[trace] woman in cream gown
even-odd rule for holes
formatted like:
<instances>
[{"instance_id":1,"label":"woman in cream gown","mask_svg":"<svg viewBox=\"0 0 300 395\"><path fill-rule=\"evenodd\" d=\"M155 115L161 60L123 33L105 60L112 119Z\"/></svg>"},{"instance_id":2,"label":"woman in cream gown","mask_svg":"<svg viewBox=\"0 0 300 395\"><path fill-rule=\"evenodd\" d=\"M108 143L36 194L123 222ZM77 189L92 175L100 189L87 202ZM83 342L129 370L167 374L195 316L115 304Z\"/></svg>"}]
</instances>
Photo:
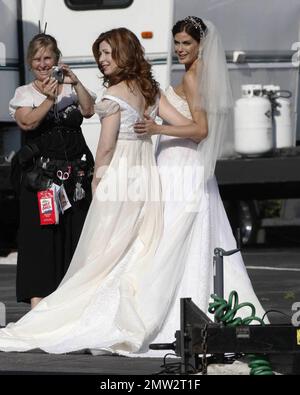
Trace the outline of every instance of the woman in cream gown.
<instances>
[{"instance_id":1,"label":"woman in cream gown","mask_svg":"<svg viewBox=\"0 0 300 395\"><path fill-rule=\"evenodd\" d=\"M215 176L212 176L207 182L203 198L198 201L198 211L191 212L185 207L190 205L190 201L165 201L164 210L164 232L154 260L156 264L164 266L165 278L161 272L159 276L162 286L169 281L168 277L171 273L178 281L173 287L173 293L167 308L166 319L162 328L152 343L171 343L175 341L175 332L180 329L180 298L191 298L196 305L213 319L207 311L213 289L213 262L214 248L220 247L226 250L236 249L236 242L221 199ZM169 169L197 165L198 159L197 144L190 139L180 139L162 135L157 146L157 162L161 174L162 188L163 192L170 189L170 178L172 181L174 190L179 190L178 184L190 188L189 184L184 183L185 173L179 173L175 178L173 173L169 173ZM228 296L233 289L238 292L240 302L252 302L256 309L256 315L261 318L265 312L255 294L240 253L224 258L224 297L228 299ZM187 102L175 93L173 88L169 87L166 92L167 99L173 106L185 116L191 118ZM238 311L237 316L245 317L250 314L249 307ZM145 355L152 356L163 356L167 351L150 351ZM172 243L174 249L166 247Z\"/></svg>"},{"instance_id":2,"label":"woman in cream gown","mask_svg":"<svg viewBox=\"0 0 300 395\"><path fill-rule=\"evenodd\" d=\"M162 298L167 298L164 323L153 343L172 343L175 339L175 332L180 327L180 298L189 297L203 311L207 314L208 306L213 289L213 261L214 249L218 247L228 250L238 248L222 202L214 173L215 163L221 143L221 134L226 126L221 109L227 105L230 111L231 92L226 67L225 56L217 31L211 22L188 16L185 20L179 21L173 27L174 46L180 63L185 65L186 73L181 84L177 88L169 87L160 101L168 100L176 110L187 118L198 122L199 130L205 123L200 105L195 105L195 101L200 101L197 90L201 88L201 92L215 91L218 98L214 100L212 92L210 99L205 102L208 131L208 135L199 143L186 134L177 133L175 138L170 131L173 126L156 124L151 120L140 122L135 127L135 132L157 136L156 156L161 178L164 203L164 230L153 264L157 271L161 267L159 278L162 287L168 283L172 283L172 287L167 287ZM227 300L232 289L238 292L240 302L250 302L256 307L256 316L261 318L265 313L253 289L240 252L224 258L224 296ZM209 170L203 175L204 183L194 182L199 178L203 167ZM238 311L238 316L244 317L249 315L249 307ZM147 355L163 355L165 351L150 351ZM199 72L204 74L200 82ZM220 114L214 109L220 107ZM209 104L214 105L212 111Z\"/></svg>"}]
</instances>

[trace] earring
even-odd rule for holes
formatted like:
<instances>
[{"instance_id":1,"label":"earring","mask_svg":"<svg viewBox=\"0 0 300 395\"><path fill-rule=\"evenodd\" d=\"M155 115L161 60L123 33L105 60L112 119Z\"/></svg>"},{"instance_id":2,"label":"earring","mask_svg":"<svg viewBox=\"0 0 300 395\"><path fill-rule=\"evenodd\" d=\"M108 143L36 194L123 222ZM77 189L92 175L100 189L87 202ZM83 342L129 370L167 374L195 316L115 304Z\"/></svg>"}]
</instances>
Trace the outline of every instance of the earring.
<instances>
[{"instance_id":1,"label":"earring","mask_svg":"<svg viewBox=\"0 0 300 395\"><path fill-rule=\"evenodd\" d=\"M202 49L200 46L198 53L198 59L201 60L202 58L203 47Z\"/></svg>"}]
</instances>

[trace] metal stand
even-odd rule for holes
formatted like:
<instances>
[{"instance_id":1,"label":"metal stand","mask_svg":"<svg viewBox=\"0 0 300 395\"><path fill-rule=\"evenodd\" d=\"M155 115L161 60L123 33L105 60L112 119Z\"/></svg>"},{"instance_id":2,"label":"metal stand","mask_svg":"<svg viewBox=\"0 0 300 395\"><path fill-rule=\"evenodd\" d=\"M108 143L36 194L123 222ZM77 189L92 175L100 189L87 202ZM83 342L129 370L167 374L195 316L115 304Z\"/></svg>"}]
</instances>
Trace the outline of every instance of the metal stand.
<instances>
[{"instance_id":1,"label":"metal stand","mask_svg":"<svg viewBox=\"0 0 300 395\"><path fill-rule=\"evenodd\" d=\"M180 353L182 360L182 373L188 374L188 368L192 365L196 368L194 361L200 354L203 362L201 368L205 371L207 363L219 361L216 356L224 353L245 354L256 354L277 355L288 354L293 356L294 361L292 374L300 374L300 345L297 341L300 329L291 325L282 325L272 324L263 326L259 325L243 325L235 327L229 327L212 322L192 301L189 297L181 299L181 327L179 332L180 336L177 335L177 342L180 338L180 344L176 344L176 348ZM206 360L202 357L207 354L213 355Z\"/></svg>"},{"instance_id":2,"label":"metal stand","mask_svg":"<svg viewBox=\"0 0 300 395\"><path fill-rule=\"evenodd\" d=\"M224 298L224 266L223 257L232 255L235 253L240 251L240 249L238 248L233 250L227 251L221 248L215 248L214 251L213 266L214 264L214 293L220 297Z\"/></svg>"},{"instance_id":3,"label":"metal stand","mask_svg":"<svg viewBox=\"0 0 300 395\"><path fill-rule=\"evenodd\" d=\"M235 327L228 327L220 323L214 322L192 302L191 298L182 298L180 301L181 318L180 319L180 330L175 333L176 340L172 343L154 344L149 345L150 349L157 349L174 350L176 355L181 357L180 374L189 374L192 366L194 371L200 370L204 374L206 374L208 363L214 362L233 362L234 358L229 361L224 357L224 353L243 354L292 354L294 359L293 374L299 374L300 348L299 336L300 328L290 325L243 325ZM227 252L221 248L215 248L214 253L214 292L220 297L224 297L223 268L223 257L231 255L241 250L238 248ZM212 355L209 357L205 356L208 354Z\"/></svg>"},{"instance_id":4,"label":"metal stand","mask_svg":"<svg viewBox=\"0 0 300 395\"><path fill-rule=\"evenodd\" d=\"M224 298L224 264L223 257L232 255L241 250L238 248L233 250L227 251L221 248L215 248L214 251L213 263L214 271L214 294L218 295L219 297ZM223 353L214 355L214 359L215 363L229 363L227 362L233 363L232 359L227 359ZM238 229L238 235L241 234ZM216 318L215 321L216 323Z\"/></svg>"}]
</instances>

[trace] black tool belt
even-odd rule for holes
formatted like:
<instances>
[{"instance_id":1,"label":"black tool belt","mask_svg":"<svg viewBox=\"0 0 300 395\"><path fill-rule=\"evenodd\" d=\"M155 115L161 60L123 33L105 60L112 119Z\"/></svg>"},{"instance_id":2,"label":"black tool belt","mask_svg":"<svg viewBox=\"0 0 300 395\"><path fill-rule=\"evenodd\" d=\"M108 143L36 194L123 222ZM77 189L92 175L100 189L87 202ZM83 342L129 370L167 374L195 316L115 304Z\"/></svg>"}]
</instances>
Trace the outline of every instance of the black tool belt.
<instances>
[{"instance_id":1,"label":"black tool belt","mask_svg":"<svg viewBox=\"0 0 300 395\"><path fill-rule=\"evenodd\" d=\"M33 169L35 162L35 158L39 155L40 151L38 146L34 143L30 143L24 145L14 156L12 160L11 167L11 174L10 176L12 185L15 191L19 194L20 192L20 186L23 179L23 174L29 172Z\"/></svg>"},{"instance_id":2,"label":"black tool belt","mask_svg":"<svg viewBox=\"0 0 300 395\"><path fill-rule=\"evenodd\" d=\"M23 146L15 156L12 165L12 171L11 176L14 189L19 193L21 181L27 190L36 191L44 190L50 187L52 183L61 184L61 180L58 179L57 174L57 170L70 171L70 176L67 183L67 189L71 189L75 187L78 176L80 173L80 181L85 184L88 183L93 171L91 164L78 158L70 161L45 157L40 156L40 151L38 146L34 143L30 143Z\"/></svg>"},{"instance_id":3,"label":"black tool belt","mask_svg":"<svg viewBox=\"0 0 300 395\"><path fill-rule=\"evenodd\" d=\"M57 177L57 171L70 172L70 175L65 182L66 190L71 193L79 176L81 183L86 184L86 180L91 177L92 169L86 162L79 159L71 161L52 159L41 157L37 157L32 170L24 172L24 183L26 188L35 191L44 190L50 187L53 182L60 185L63 181Z\"/></svg>"}]
</instances>

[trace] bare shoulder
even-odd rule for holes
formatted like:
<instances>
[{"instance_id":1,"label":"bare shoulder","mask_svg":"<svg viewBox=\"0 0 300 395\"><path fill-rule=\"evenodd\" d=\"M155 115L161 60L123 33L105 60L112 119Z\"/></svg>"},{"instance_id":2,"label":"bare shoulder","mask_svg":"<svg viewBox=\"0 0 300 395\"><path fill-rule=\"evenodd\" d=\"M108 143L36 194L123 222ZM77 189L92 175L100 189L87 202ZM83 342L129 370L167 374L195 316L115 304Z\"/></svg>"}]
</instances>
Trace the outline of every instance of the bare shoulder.
<instances>
[{"instance_id":1,"label":"bare shoulder","mask_svg":"<svg viewBox=\"0 0 300 395\"><path fill-rule=\"evenodd\" d=\"M183 87L184 93L186 97L194 96L195 93L197 89L197 81L196 70L188 70L190 71L186 72L183 78Z\"/></svg>"},{"instance_id":2,"label":"bare shoulder","mask_svg":"<svg viewBox=\"0 0 300 395\"><path fill-rule=\"evenodd\" d=\"M196 71L194 68L189 70L184 74L183 81L183 86L186 87L190 87L194 85L195 85L196 81Z\"/></svg>"},{"instance_id":3,"label":"bare shoulder","mask_svg":"<svg viewBox=\"0 0 300 395\"><path fill-rule=\"evenodd\" d=\"M124 94L128 89L128 88L125 82L123 81L121 81L121 82L108 88L105 93L105 94L109 95L118 96L123 96Z\"/></svg>"}]
</instances>

